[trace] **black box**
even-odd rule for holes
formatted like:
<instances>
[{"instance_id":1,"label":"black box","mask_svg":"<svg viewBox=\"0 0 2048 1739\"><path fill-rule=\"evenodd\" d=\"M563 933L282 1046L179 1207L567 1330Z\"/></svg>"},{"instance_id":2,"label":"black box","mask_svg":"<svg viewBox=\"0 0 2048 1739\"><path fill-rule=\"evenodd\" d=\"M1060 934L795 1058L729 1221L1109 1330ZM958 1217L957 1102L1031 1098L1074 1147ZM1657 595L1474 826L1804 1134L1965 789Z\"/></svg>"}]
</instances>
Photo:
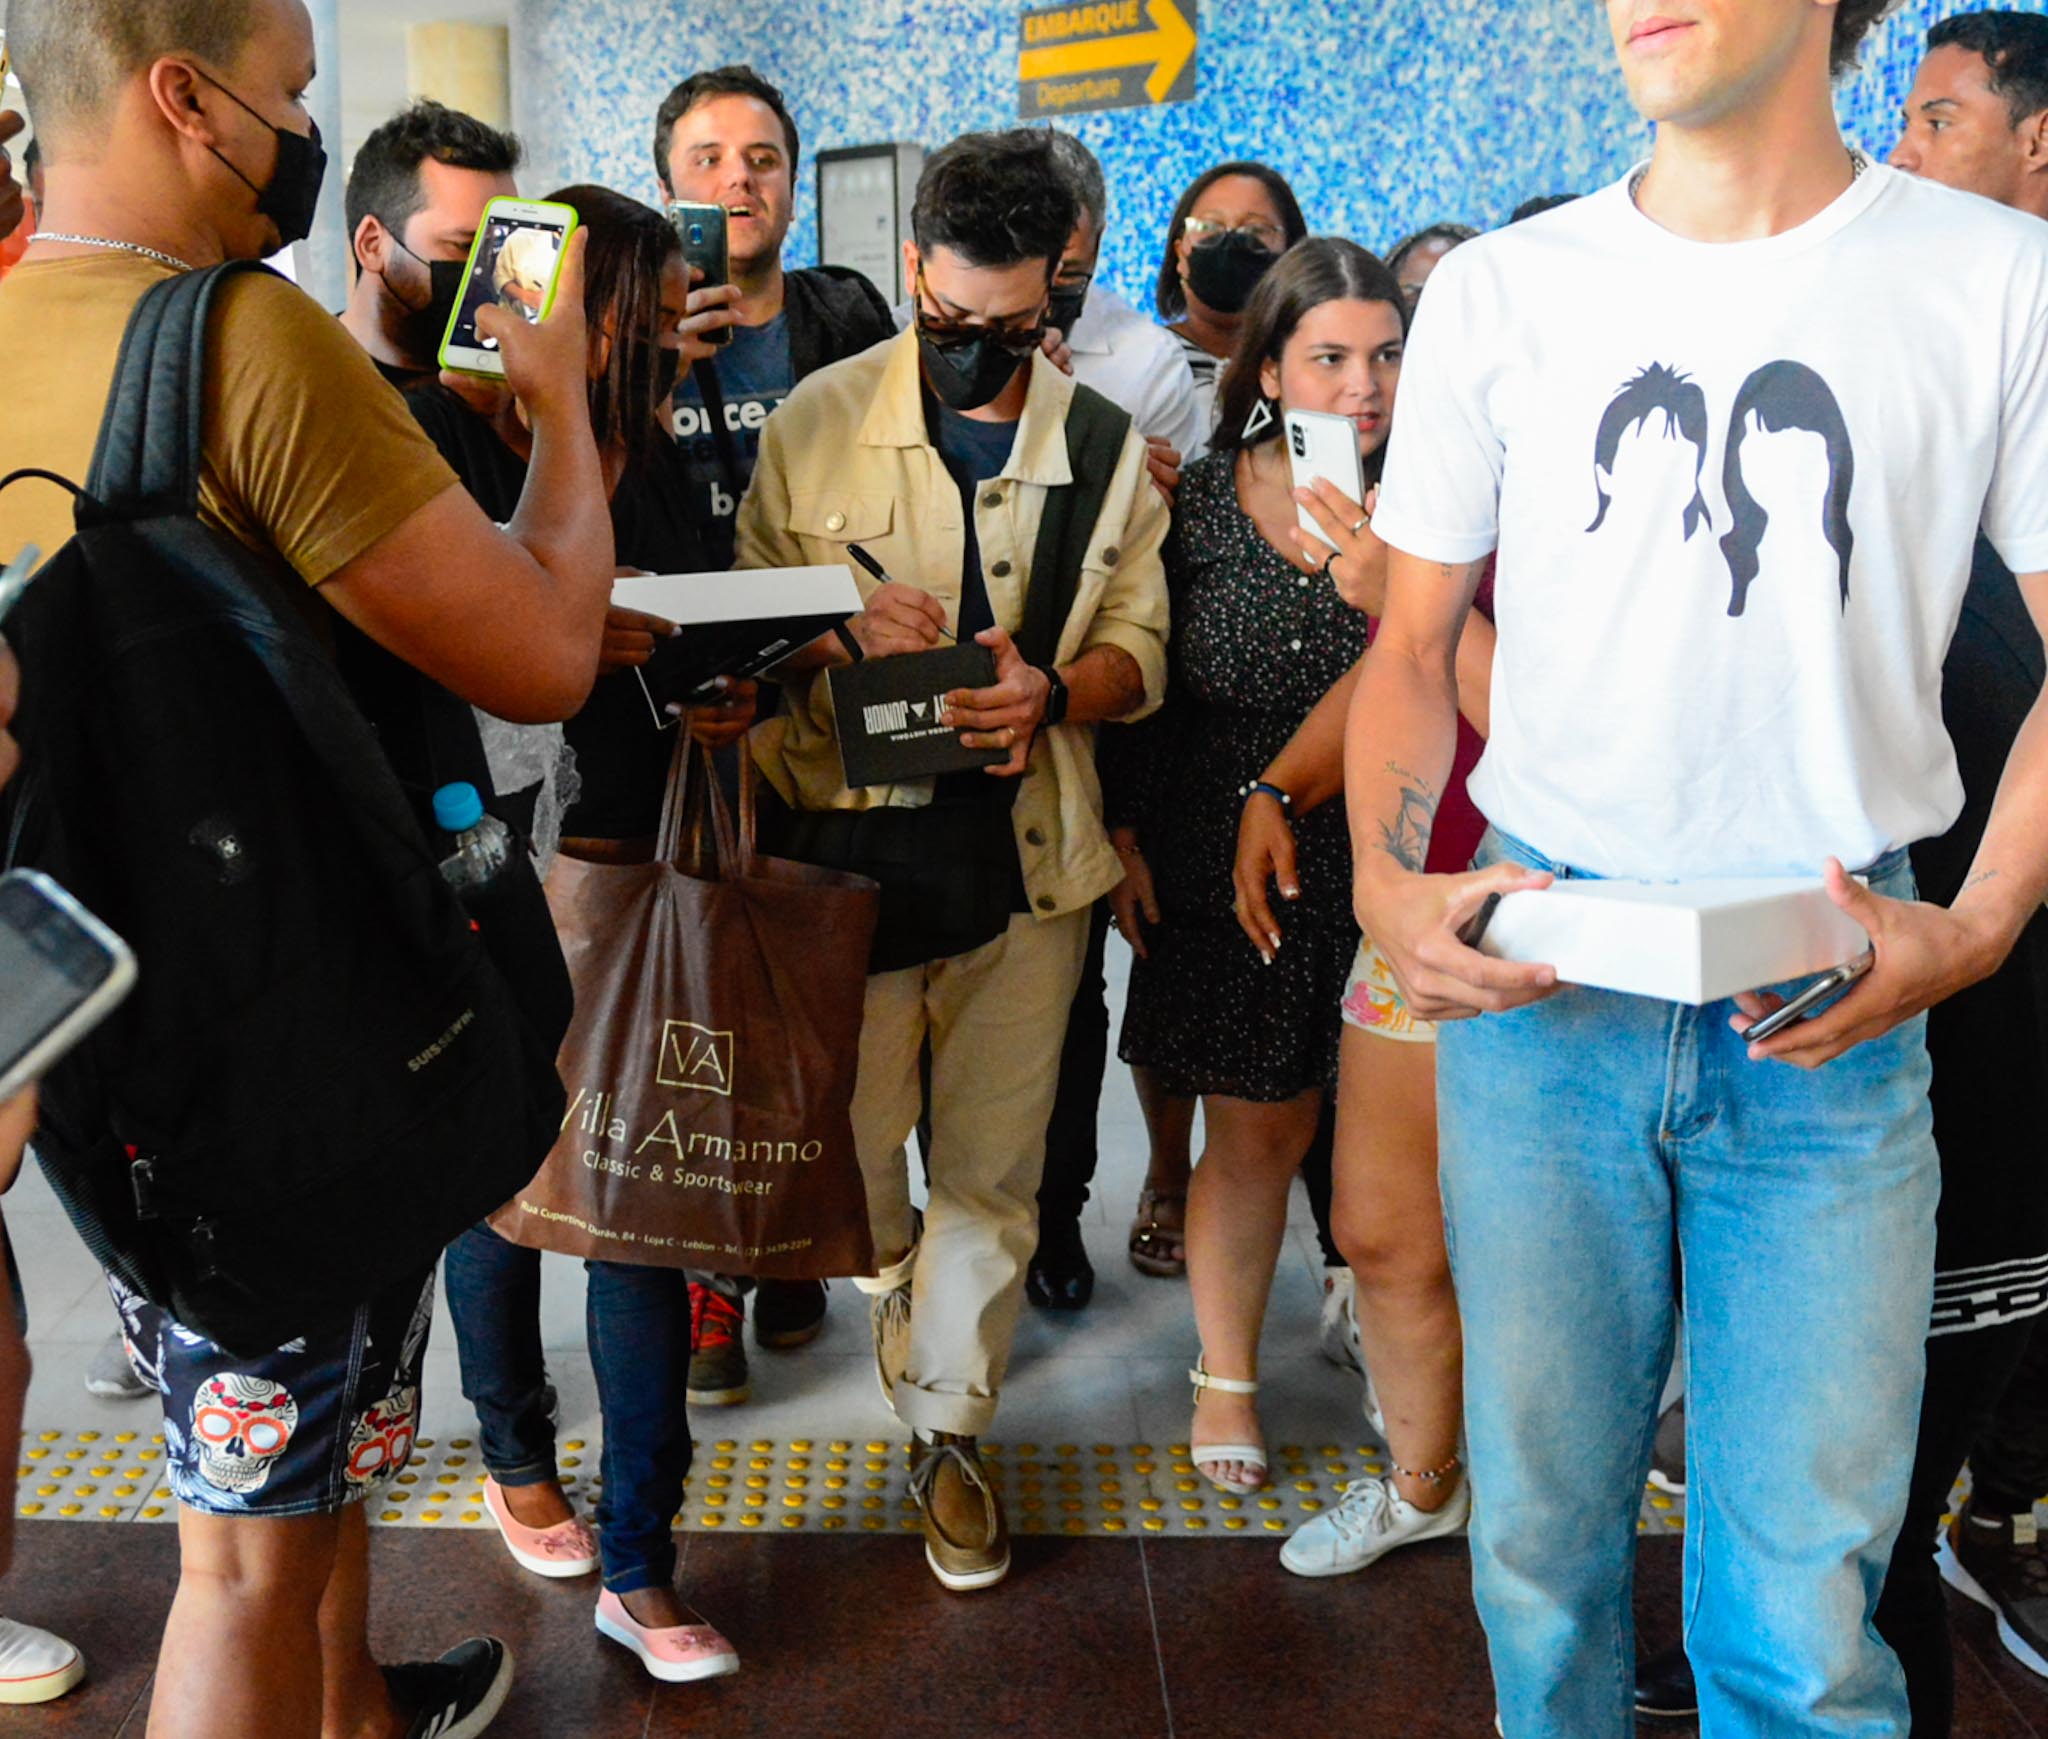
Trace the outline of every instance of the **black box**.
<instances>
[{"instance_id":1,"label":"black box","mask_svg":"<svg viewBox=\"0 0 2048 1739\"><path fill-rule=\"evenodd\" d=\"M1003 763L1009 751L963 747L958 730L941 722L945 696L953 691L989 688L996 682L994 655L988 648L970 642L919 653L894 655L832 670L829 675L845 780L849 789L904 782Z\"/></svg>"}]
</instances>

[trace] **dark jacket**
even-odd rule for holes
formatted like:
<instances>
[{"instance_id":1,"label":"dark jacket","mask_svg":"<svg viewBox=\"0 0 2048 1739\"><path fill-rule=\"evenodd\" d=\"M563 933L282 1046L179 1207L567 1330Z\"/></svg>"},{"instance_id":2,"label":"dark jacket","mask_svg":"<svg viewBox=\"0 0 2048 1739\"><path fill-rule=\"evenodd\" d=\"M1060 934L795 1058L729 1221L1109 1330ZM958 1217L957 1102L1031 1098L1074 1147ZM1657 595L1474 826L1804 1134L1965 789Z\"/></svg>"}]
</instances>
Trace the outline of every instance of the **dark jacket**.
<instances>
[{"instance_id":1,"label":"dark jacket","mask_svg":"<svg viewBox=\"0 0 2048 1739\"><path fill-rule=\"evenodd\" d=\"M798 381L820 368L853 355L896 334L891 309L872 283L856 270L836 265L785 272L785 305L789 321L793 372Z\"/></svg>"}]
</instances>

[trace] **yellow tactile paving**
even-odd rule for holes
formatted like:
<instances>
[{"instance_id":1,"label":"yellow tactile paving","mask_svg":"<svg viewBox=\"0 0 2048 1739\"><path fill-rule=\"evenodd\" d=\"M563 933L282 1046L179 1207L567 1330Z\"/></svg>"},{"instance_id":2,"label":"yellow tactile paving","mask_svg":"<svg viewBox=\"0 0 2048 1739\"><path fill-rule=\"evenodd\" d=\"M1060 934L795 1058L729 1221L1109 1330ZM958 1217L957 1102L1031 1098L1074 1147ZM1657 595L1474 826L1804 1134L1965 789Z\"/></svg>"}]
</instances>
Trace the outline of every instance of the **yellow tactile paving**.
<instances>
[{"instance_id":1,"label":"yellow tactile paving","mask_svg":"<svg viewBox=\"0 0 2048 1739\"><path fill-rule=\"evenodd\" d=\"M1374 1443L1279 1446L1266 1491L1242 1497L1220 1494L1199 1475L1185 1443L1119 1445L996 1440L983 1444L983 1456L1017 1534L1274 1540L1337 1501L1344 1480L1386 1471L1385 1451ZM740 1436L700 1438L677 1526L692 1531L911 1532L917 1528L904 1441L820 1434L781 1441ZM170 1522L177 1509L164 1478L162 1434L31 1428L21 1436L16 1513L38 1519ZM491 1530L482 1502L483 1469L474 1437L420 1438L408 1467L370 1512L373 1525ZM560 1477L572 1501L587 1515L601 1485L598 1441L572 1437L559 1444ZM1637 1525L1645 1534L1683 1532L1684 1501L1649 1490Z\"/></svg>"}]
</instances>

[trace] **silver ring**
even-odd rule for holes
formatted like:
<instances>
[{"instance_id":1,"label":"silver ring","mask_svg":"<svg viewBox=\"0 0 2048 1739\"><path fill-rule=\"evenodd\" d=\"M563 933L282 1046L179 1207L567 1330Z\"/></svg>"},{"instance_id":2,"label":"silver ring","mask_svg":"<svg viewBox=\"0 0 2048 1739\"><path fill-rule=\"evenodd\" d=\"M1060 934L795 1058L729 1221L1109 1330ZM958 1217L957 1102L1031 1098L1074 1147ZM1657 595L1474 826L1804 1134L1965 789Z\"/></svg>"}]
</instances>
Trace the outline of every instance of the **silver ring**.
<instances>
[{"instance_id":1,"label":"silver ring","mask_svg":"<svg viewBox=\"0 0 2048 1739\"><path fill-rule=\"evenodd\" d=\"M1370 524L1370 515L1360 519L1351 529L1350 534L1354 536Z\"/></svg>"}]
</instances>

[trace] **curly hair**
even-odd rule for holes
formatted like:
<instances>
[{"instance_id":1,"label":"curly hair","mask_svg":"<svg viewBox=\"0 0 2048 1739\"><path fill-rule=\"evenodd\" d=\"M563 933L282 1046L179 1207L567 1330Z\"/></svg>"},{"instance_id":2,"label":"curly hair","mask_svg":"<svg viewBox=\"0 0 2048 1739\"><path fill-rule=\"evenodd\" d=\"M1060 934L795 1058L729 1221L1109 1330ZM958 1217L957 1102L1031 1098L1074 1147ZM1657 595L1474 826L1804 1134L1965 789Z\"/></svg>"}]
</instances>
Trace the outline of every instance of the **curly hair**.
<instances>
[{"instance_id":1,"label":"curly hair","mask_svg":"<svg viewBox=\"0 0 2048 1739\"><path fill-rule=\"evenodd\" d=\"M2048 109L2048 16L2007 10L1989 10L1955 15L1936 23L1927 34L1929 51L1953 45L1985 60L1992 94L2004 98L2012 125Z\"/></svg>"},{"instance_id":2,"label":"curly hair","mask_svg":"<svg viewBox=\"0 0 2048 1739\"><path fill-rule=\"evenodd\" d=\"M1872 28L1897 4L1897 0L1839 0L1834 19L1831 70L1839 78L1857 67L1859 49Z\"/></svg>"},{"instance_id":3,"label":"curly hair","mask_svg":"<svg viewBox=\"0 0 2048 1739\"><path fill-rule=\"evenodd\" d=\"M1081 207L1061 166L1046 128L1021 128L1004 132L965 134L931 156L920 177L912 212L912 233L922 254L944 245L970 266L1008 267L1033 259L1044 259L1050 276L1079 218Z\"/></svg>"}]
</instances>

